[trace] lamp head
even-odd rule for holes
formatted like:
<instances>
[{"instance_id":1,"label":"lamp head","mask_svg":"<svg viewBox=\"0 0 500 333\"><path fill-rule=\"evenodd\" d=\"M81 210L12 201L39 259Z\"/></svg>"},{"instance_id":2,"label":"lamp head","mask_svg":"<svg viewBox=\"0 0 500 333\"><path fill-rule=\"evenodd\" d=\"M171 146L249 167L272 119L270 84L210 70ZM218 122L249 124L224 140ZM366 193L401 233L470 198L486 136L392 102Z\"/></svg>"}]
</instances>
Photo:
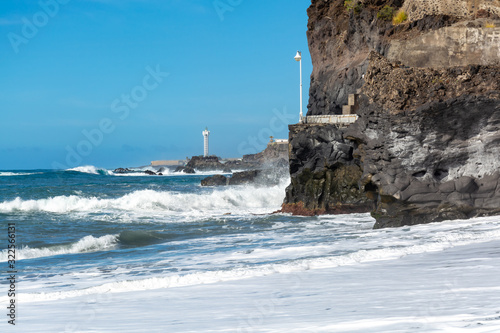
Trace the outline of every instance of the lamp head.
<instances>
[{"instance_id":1,"label":"lamp head","mask_svg":"<svg viewBox=\"0 0 500 333\"><path fill-rule=\"evenodd\" d=\"M301 59L301 52L299 51L297 51L297 53L295 57L293 58L297 61L300 61Z\"/></svg>"}]
</instances>

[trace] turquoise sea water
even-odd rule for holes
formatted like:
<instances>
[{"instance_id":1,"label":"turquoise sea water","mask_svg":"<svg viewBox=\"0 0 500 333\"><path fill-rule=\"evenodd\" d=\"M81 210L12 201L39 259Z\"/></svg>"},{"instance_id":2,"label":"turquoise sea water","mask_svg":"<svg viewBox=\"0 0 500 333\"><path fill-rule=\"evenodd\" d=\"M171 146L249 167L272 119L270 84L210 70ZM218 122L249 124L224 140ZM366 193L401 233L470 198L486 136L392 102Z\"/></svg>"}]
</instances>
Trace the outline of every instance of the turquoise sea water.
<instances>
[{"instance_id":1,"label":"turquoise sea water","mask_svg":"<svg viewBox=\"0 0 500 333\"><path fill-rule=\"evenodd\" d=\"M163 176L117 175L110 171L89 166L66 171L40 170L0 172L0 238L2 271L7 272L8 224L14 224L16 229L17 319L25 332L140 332L141 322L131 320L137 312L149 318L150 332L337 332L339 323L350 322L351 331L368 332L358 321L370 318L382 326L392 303L401 301L400 292L412 293L420 307L428 301L419 297L410 282L422 283L413 271L436 270L431 258L427 264L420 261L421 256L442 255L445 261L463 253L464 259L454 263L465 270L471 262L469 247L480 246L493 259L497 256L500 227L498 218L476 219L394 229L372 230L374 220L367 214L312 217L300 217L272 213L280 208L289 178L274 186L200 187L200 180L207 175L187 175L168 172ZM381 266L390 271L378 277L379 281L396 277L407 282L408 290L401 289L391 299L391 292L379 287L370 288L361 282L380 272ZM440 300L447 306L455 303L460 291L478 287L471 282L448 279L447 274L441 284L427 291L432 294L443 285L451 285L451 291ZM484 290L476 295L482 301L485 292L494 299L500 299L500 286L495 277L480 278L490 273L480 261L476 270ZM396 320L395 330L372 330L376 332L424 331L424 327L438 329L427 321L408 329ZM365 314L354 315L353 309L381 298L388 298L388 304L364 308ZM3 278L0 283L0 305L5 309L10 299L7 295L9 282ZM305 304L326 304L323 310L300 317ZM454 326L468 309L462 305L450 320ZM93 309L91 319L77 304L85 304ZM147 302L135 313L130 302ZM500 310L483 304L488 314ZM442 315L421 310L420 316ZM235 288L236 299L224 291ZM348 268L358 270L355 276L345 272ZM4 319L0 328L12 329ZM123 312L125 319L109 317ZM261 320L248 320L256 312ZM49 314L53 321L40 324ZM330 288L340 288L338 292L335 297ZM443 262L443 268L453 264Z\"/></svg>"},{"instance_id":2,"label":"turquoise sea water","mask_svg":"<svg viewBox=\"0 0 500 333\"><path fill-rule=\"evenodd\" d=\"M261 189L263 194L255 196L245 187L227 189L223 188L202 188L199 181L206 176L179 175L167 176L117 176L104 169L91 169L90 172L38 170L28 171L7 171L0 173L0 218L3 223L15 223L17 232L16 238L18 267L22 281L36 284L36 288L28 287L31 292L45 292L67 290L93 285L87 280L79 277L89 275L105 281L116 274L130 279L171 273L230 268L228 263L217 265L202 259L206 256L241 250L246 251L261 243L265 248L266 238L253 242L255 236L289 219L278 215L250 215L266 213L275 208L278 201L271 197L282 189L277 187ZM1 238L6 246L7 232Z\"/></svg>"}]
</instances>

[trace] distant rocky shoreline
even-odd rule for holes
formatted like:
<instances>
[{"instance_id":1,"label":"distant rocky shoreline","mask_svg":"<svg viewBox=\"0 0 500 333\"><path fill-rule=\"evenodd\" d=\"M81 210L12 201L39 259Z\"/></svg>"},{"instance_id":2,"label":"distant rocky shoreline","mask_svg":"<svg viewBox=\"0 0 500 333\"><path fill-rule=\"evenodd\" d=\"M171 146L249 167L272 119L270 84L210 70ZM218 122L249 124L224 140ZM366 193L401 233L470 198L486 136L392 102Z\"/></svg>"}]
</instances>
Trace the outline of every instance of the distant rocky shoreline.
<instances>
[{"instance_id":1,"label":"distant rocky shoreline","mask_svg":"<svg viewBox=\"0 0 500 333\"><path fill-rule=\"evenodd\" d=\"M212 186L239 185L251 183L268 184L268 185L277 184L279 180L288 175L288 143L282 143L270 142L264 151L257 154L245 155L241 160L231 161L218 165L218 161L214 160L209 157L202 157L194 158L185 166L195 169L201 169L218 166L219 169L231 171L229 168L234 168L238 170L245 170L232 173L230 176L218 175L211 176L206 178L201 181L201 186Z\"/></svg>"},{"instance_id":2,"label":"distant rocky shoreline","mask_svg":"<svg viewBox=\"0 0 500 333\"><path fill-rule=\"evenodd\" d=\"M174 166L150 167L157 171L149 169L142 171L132 170L128 168L117 168L113 172L117 174L132 174L163 175L168 167L173 173L195 174L199 172L209 172L222 173L204 178L201 182L202 186L240 185L250 183L277 184L280 179L288 175L288 146L287 142L277 142L271 141L263 152L245 155L240 159L234 159L223 162L218 156L194 156L187 162L185 166L177 166L174 170Z\"/></svg>"}]
</instances>

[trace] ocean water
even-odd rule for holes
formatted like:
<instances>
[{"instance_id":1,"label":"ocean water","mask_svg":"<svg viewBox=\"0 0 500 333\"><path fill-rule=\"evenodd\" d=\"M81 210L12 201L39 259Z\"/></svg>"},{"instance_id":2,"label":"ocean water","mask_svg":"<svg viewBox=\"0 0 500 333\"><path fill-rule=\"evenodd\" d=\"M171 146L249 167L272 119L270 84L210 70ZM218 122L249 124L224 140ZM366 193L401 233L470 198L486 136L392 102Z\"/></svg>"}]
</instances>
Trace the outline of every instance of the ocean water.
<instances>
[{"instance_id":1,"label":"ocean water","mask_svg":"<svg viewBox=\"0 0 500 333\"><path fill-rule=\"evenodd\" d=\"M0 171L0 273L0 332L354 332L500 332L500 217L477 218L465 221L453 221L392 229L372 230L374 220L367 214L309 217L300 217L272 213L280 208L289 178L274 186L240 186L209 188L199 186L204 175L187 175L168 172L163 176L118 175L108 170L88 166L65 170ZM9 226L15 226L15 297L8 295L11 287L9 261ZM15 300L15 325L9 324L9 305Z\"/></svg>"}]
</instances>

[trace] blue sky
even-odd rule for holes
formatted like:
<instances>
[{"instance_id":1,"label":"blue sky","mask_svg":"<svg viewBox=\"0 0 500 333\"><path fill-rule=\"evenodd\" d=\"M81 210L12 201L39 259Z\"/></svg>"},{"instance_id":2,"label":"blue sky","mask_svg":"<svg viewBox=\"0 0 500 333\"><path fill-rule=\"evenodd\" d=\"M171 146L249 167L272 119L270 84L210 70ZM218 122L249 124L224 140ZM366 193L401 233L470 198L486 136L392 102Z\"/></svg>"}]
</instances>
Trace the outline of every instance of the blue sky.
<instances>
[{"instance_id":1,"label":"blue sky","mask_svg":"<svg viewBox=\"0 0 500 333\"><path fill-rule=\"evenodd\" d=\"M297 122L299 111L299 65L293 59L297 50L302 50L304 105L305 113L312 67L306 39L308 0L276 0L270 1L226 0L8 0L0 2L0 169L70 168L79 165L92 165L109 168L147 165L151 160L183 158L203 153L203 130L207 125L210 131L210 153L223 157L235 157L263 150L270 135L280 138L288 138L287 124Z\"/></svg>"}]
</instances>

